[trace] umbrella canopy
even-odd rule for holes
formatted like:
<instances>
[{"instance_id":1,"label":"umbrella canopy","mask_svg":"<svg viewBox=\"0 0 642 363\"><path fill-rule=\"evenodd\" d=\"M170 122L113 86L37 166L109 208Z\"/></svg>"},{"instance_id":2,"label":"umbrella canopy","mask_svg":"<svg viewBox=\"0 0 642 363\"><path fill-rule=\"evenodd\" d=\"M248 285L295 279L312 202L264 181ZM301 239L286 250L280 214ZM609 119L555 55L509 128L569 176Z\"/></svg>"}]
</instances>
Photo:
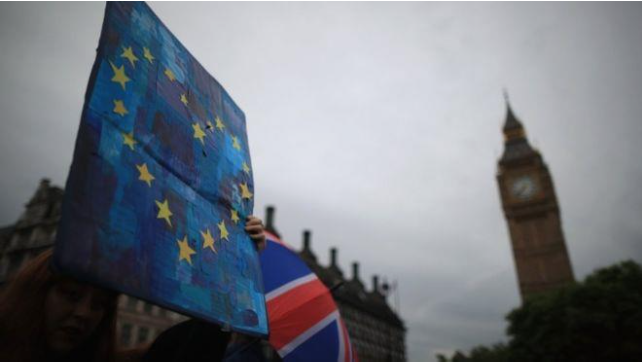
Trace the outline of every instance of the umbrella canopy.
<instances>
[{"instance_id":1,"label":"umbrella canopy","mask_svg":"<svg viewBox=\"0 0 642 363\"><path fill-rule=\"evenodd\" d=\"M269 342L284 361L354 361L355 357L346 328L331 293L323 283L308 267L293 249L273 235L268 234L266 249L261 254L261 262L266 298L270 331Z\"/></svg>"}]
</instances>

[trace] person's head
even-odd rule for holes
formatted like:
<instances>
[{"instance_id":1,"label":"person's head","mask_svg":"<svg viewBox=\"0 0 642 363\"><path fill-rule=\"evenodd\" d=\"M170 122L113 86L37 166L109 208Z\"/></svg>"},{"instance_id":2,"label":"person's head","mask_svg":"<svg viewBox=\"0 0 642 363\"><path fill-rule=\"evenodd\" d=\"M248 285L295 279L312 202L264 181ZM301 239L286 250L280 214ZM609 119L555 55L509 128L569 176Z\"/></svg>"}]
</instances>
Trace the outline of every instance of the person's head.
<instances>
[{"instance_id":1,"label":"person's head","mask_svg":"<svg viewBox=\"0 0 642 363\"><path fill-rule=\"evenodd\" d=\"M32 360L61 358L72 360L108 360L112 358L114 350L116 311L116 294L53 272L50 267L52 251L49 250L30 261L5 288L0 297L0 357L12 360Z\"/></svg>"}]
</instances>

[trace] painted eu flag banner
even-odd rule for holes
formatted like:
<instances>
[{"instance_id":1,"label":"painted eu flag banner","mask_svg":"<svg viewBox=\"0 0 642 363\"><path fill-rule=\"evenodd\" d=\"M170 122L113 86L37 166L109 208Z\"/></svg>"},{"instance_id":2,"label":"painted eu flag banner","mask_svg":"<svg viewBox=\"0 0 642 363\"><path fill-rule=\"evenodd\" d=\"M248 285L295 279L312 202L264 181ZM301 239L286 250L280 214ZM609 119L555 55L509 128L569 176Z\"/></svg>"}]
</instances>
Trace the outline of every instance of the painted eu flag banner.
<instances>
[{"instance_id":1,"label":"painted eu flag banner","mask_svg":"<svg viewBox=\"0 0 642 363\"><path fill-rule=\"evenodd\" d=\"M197 61L164 25L144 2L108 2L95 63L90 77L72 164L69 175L54 255L55 267L80 279L132 295L176 311L230 327L235 330L264 337L268 331L264 296L259 261L253 244L244 230L246 217L253 211L253 177L244 114L224 89Z\"/></svg>"}]
</instances>

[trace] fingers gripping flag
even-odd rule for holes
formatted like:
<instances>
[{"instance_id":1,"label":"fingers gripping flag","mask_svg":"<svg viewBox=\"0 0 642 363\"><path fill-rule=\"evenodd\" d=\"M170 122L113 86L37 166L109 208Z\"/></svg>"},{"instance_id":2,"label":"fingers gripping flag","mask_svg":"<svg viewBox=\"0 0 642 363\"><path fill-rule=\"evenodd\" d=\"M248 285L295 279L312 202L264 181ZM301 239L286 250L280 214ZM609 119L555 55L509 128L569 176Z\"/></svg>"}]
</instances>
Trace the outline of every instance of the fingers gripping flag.
<instances>
[{"instance_id":1,"label":"fingers gripping flag","mask_svg":"<svg viewBox=\"0 0 642 363\"><path fill-rule=\"evenodd\" d=\"M261 256L261 261L270 330L270 343L284 361L354 361L355 357L346 328L331 294L324 284L307 266L292 249L273 235L268 234L267 245Z\"/></svg>"}]
</instances>

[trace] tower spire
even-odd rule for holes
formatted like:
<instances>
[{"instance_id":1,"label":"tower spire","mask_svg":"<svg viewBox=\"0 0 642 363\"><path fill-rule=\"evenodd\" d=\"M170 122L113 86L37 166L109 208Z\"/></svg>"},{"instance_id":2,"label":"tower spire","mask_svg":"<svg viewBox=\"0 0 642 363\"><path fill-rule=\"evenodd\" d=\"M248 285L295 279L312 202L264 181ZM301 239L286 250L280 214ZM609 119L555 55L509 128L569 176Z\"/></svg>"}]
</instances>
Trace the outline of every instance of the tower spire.
<instances>
[{"instance_id":1,"label":"tower spire","mask_svg":"<svg viewBox=\"0 0 642 363\"><path fill-rule=\"evenodd\" d=\"M519 120L515 115L511 107L508 92L505 87L503 90L503 94L506 104L506 116L503 129L505 144L504 152L500 160L503 162L516 159L532 154L534 151L529 144L523 124Z\"/></svg>"},{"instance_id":2,"label":"tower spire","mask_svg":"<svg viewBox=\"0 0 642 363\"><path fill-rule=\"evenodd\" d=\"M517 118L514 114L511 107L508 92L504 87L503 92L507 110L505 122L503 129L505 135L508 140L509 134L513 134L518 135L525 137L524 133L524 129L522 124ZM516 132L509 132L512 130L520 130Z\"/></svg>"}]
</instances>

